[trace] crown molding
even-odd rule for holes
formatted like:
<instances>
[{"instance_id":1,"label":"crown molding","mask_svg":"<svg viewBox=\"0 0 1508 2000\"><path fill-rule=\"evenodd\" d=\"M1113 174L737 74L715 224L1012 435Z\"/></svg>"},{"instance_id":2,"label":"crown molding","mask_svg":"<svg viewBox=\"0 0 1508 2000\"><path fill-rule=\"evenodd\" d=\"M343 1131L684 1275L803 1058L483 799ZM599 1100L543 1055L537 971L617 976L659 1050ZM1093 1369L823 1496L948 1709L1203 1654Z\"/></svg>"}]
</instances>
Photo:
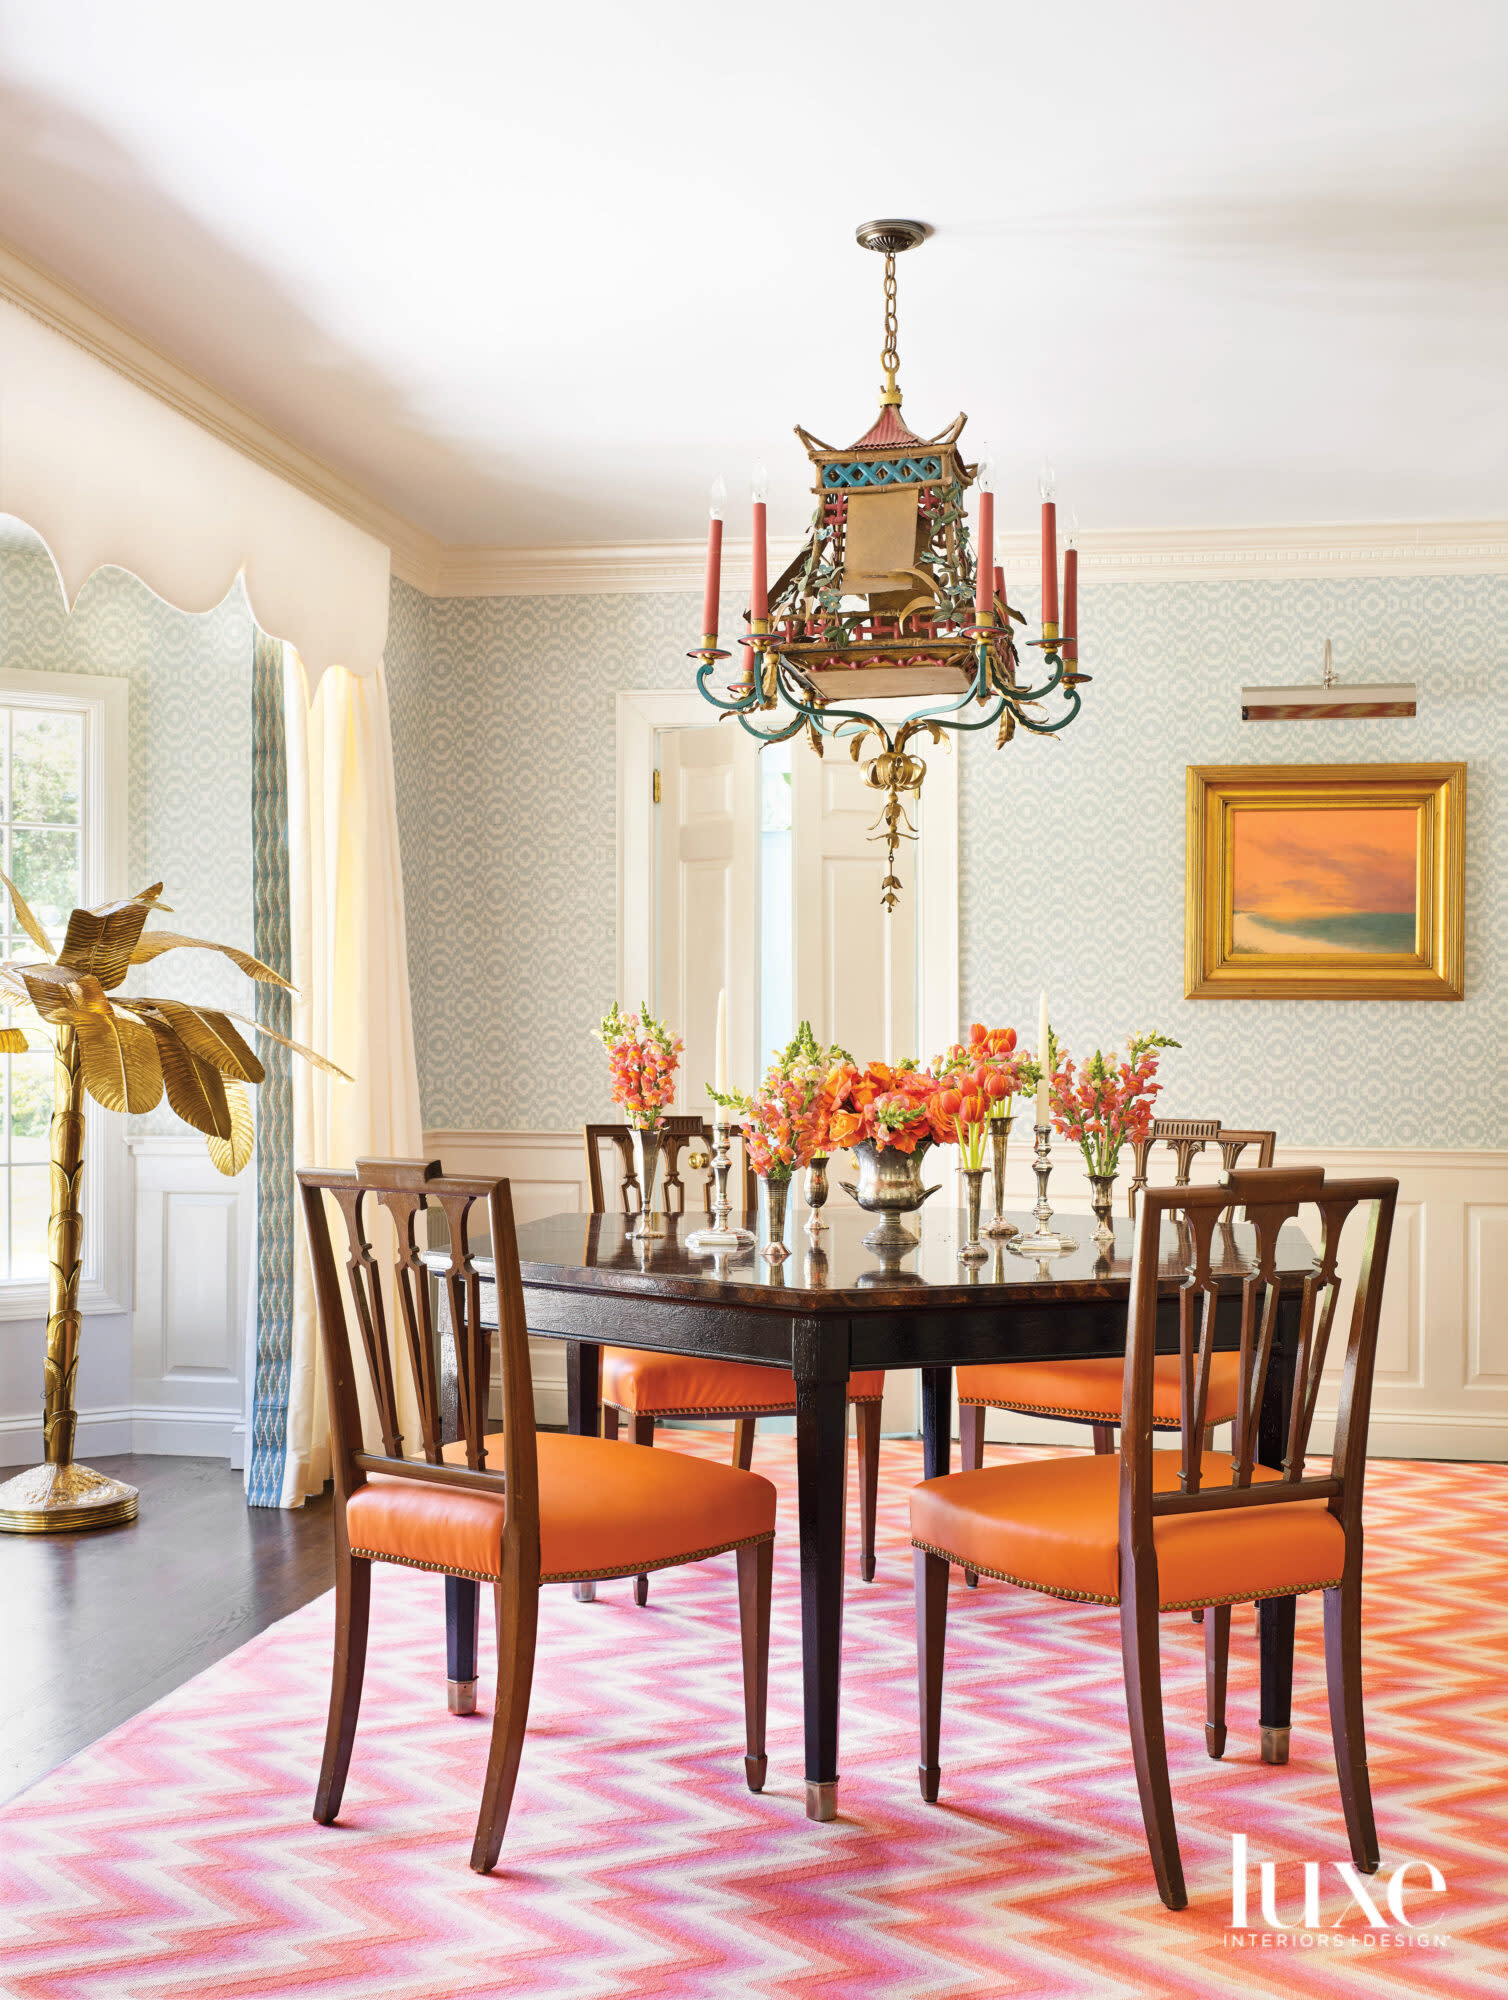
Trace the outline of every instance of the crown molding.
<instances>
[{"instance_id":1,"label":"crown molding","mask_svg":"<svg viewBox=\"0 0 1508 2000\"><path fill-rule=\"evenodd\" d=\"M1083 532L1078 538L1083 575L1119 581L1178 581L1508 573L1508 520ZM456 597L565 595L691 591L702 587L705 544L685 541L587 547L525 548L448 547L440 555L435 595ZM1028 533L997 537L996 553L1011 578L1034 573L1040 555L1037 539ZM740 580L748 573L750 544L727 539L723 546L724 576ZM770 568L775 574L798 552L801 543L771 543Z\"/></svg>"},{"instance_id":2,"label":"crown molding","mask_svg":"<svg viewBox=\"0 0 1508 2000\"><path fill-rule=\"evenodd\" d=\"M0 242L0 297L56 332L224 442L389 547L393 572L431 595L437 590L442 550L440 542L258 418L68 285L8 246Z\"/></svg>"}]
</instances>

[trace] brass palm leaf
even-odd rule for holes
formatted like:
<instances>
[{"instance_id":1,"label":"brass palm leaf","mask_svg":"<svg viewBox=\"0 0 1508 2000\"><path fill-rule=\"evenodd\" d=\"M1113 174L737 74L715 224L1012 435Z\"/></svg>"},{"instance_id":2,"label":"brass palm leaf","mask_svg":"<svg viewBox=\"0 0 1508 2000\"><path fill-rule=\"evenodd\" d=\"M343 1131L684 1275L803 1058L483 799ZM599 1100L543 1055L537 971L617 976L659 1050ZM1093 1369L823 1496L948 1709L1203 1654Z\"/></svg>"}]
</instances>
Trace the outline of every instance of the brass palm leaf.
<instances>
[{"instance_id":1,"label":"brass palm leaf","mask_svg":"<svg viewBox=\"0 0 1508 2000\"><path fill-rule=\"evenodd\" d=\"M224 1012L168 999L122 996L119 1004L146 1019L154 1016L181 1039L187 1049L225 1076L258 1084L265 1078L263 1065Z\"/></svg>"},{"instance_id":2,"label":"brass palm leaf","mask_svg":"<svg viewBox=\"0 0 1508 2000\"><path fill-rule=\"evenodd\" d=\"M146 920L156 905L163 886L160 882L141 892L137 897L90 909L75 909L70 916L63 947L57 954L57 965L96 976L107 990L119 984L129 969Z\"/></svg>"},{"instance_id":3,"label":"brass palm leaf","mask_svg":"<svg viewBox=\"0 0 1508 2000\"><path fill-rule=\"evenodd\" d=\"M240 1083L233 1080L223 1084L231 1120L231 1133L229 1139L209 1138L207 1144L210 1159L219 1172L229 1177L238 1174L252 1157L255 1141L255 1126L246 1090Z\"/></svg>"},{"instance_id":4,"label":"brass palm leaf","mask_svg":"<svg viewBox=\"0 0 1508 2000\"><path fill-rule=\"evenodd\" d=\"M146 1027L107 1008L102 1011L80 1007L67 1019L78 1039L85 1086L89 1095L106 1108L118 1112L142 1113L153 1109L162 1098L164 1082L155 1039Z\"/></svg>"},{"instance_id":5,"label":"brass palm leaf","mask_svg":"<svg viewBox=\"0 0 1508 2000\"><path fill-rule=\"evenodd\" d=\"M293 991L292 983L270 966L238 948L188 936L163 932L149 932L141 936L132 954L131 963L135 965L149 963L168 951L184 948L207 950L219 953L253 979Z\"/></svg>"},{"instance_id":6,"label":"brass palm leaf","mask_svg":"<svg viewBox=\"0 0 1508 2000\"><path fill-rule=\"evenodd\" d=\"M12 1028L0 1028L0 1054L15 1054L27 1052L29 1045L26 1035L21 1029Z\"/></svg>"},{"instance_id":7,"label":"brass palm leaf","mask_svg":"<svg viewBox=\"0 0 1508 2000\"><path fill-rule=\"evenodd\" d=\"M29 965L17 967L30 1003L43 1018L54 1023L70 1021L75 1011L107 1009L109 1005L103 986L93 975L49 964Z\"/></svg>"},{"instance_id":8,"label":"brass palm leaf","mask_svg":"<svg viewBox=\"0 0 1508 2000\"><path fill-rule=\"evenodd\" d=\"M179 1118L210 1138L225 1141L233 1137L233 1126L224 1083L218 1070L192 1053L167 1025L154 1017L146 1017L146 1025L155 1038L169 1105Z\"/></svg>"},{"instance_id":9,"label":"brass palm leaf","mask_svg":"<svg viewBox=\"0 0 1508 2000\"><path fill-rule=\"evenodd\" d=\"M1 872L0 877L9 893L18 921L31 939L50 960L53 956L54 948L51 941L13 881Z\"/></svg>"},{"instance_id":10,"label":"brass palm leaf","mask_svg":"<svg viewBox=\"0 0 1508 2000\"><path fill-rule=\"evenodd\" d=\"M251 1028L259 1035L271 1040L297 1054L315 1066L348 1082L355 1080L338 1065L318 1052L288 1036L234 1010L226 1010L228 1018Z\"/></svg>"}]
</instances>

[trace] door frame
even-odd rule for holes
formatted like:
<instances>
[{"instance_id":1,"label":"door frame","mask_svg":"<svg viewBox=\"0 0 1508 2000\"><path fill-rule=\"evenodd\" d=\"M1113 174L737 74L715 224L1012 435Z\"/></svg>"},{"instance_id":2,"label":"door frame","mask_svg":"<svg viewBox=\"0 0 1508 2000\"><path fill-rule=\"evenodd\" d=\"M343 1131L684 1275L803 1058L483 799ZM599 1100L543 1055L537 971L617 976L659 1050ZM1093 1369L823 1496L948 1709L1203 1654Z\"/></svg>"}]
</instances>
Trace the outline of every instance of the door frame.
<instances>
[{"instance_id":1,"label":"door frame","mask_svg":"<svg viewBox=\"0 0 1508 2000\"><path fill-rule=\"evenodd\" d=\"M706 727L715 713L695 689L622 691L616 695L617 991L624 1006L652 990L654 961L655 855L652 790L658 731ZM918 1060L927 1060L959 1036L959 745L951 741L932 752L916 815L921 838L916 875L918 950ZM752 1075L758 1051L743 1051Z\"/></svg>"}]
</instances>

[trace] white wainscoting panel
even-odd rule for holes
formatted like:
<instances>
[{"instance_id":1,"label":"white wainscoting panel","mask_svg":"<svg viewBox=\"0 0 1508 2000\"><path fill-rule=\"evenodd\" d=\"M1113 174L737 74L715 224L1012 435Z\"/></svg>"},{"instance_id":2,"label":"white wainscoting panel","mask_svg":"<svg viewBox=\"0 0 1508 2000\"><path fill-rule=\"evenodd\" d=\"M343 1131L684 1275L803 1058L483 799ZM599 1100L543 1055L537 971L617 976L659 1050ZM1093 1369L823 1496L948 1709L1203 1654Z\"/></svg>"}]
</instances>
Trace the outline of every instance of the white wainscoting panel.
<instances>
[{"instance_id":1,"label":"white wainscoting panel","mask_svg":"<svg viewBox=\"0 0 1508 2000\"><path fill-rule=\"evenodd\" d=\"M255 1232L255 1180L250 1168L234 1179L221 1176L210 1163L202 1139L166 1135L132 1140L136 1188L136 1271L132 1345L132 1432L135 1451L189 1455L224 1455L238 1467L244 1460L244 1358L250 1264Z\"/></svg>"},{"instance_id":2,"label":"white wainscoting panel","mask_svg":"<svg viewBox=\"0 0 1508 2000\"><path fill-rule=\"evenodd\" d=\"M1508 1152L1280 1149L1280 1165L1322 1165L1330 1175L1396 1176L1400 1192L1380 1333L1371 1430L1373 1456L1508 1461ZM588 1208L580 1135L531 1132L436 1131L426 1134L427 1149L451 1171L506 1174L519 1218ZM564 1353L556 1342L533 1342L538 1410L542 1421L565 1421ZM1088 1185L1076 1152L1056 1149L1051 1191L1055 1206L1089 1226ZM1083 1429L991 1412L988 1435L1006 1441L1084 1443ZM1011 1209L1025 1211L1036 1197L1028 1147L1017 1129L1009 1150L1007 1186ZM1333 1386L1317 1412L1313 1444L1321 1452L1330 1446L1335 1410ZM915 1407L909 1381L887 1396L886 1423ZM1196 1162L1195 1179L1212 1178L1215 1162ZM1118 1212L1124 1212L1124 1177L1118 1187ZM1317 1242L1313 1217L1299 1217ZM1338 1353L1328 1374L1338 1376Z\"/></svg>"}]
</instances>

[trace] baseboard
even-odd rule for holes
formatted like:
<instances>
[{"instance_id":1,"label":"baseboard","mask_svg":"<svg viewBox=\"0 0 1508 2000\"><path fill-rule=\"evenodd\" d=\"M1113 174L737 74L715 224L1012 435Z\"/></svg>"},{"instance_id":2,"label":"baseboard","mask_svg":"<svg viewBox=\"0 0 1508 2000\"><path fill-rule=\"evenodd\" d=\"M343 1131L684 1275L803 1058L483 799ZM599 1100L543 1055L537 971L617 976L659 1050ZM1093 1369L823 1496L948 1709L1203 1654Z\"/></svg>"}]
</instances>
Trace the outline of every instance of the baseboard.
<instances>
[{"instance_id":1,"label":"baseboard","mask_svg":"<svg viewBox=\"0 0 1508 2000\"><path fill-rule=\"evenodd\" d=\"M79 1410L75 1434L75 1457L86 1461L93 1457L119 1455L133 1450L133 1412L128 1408ZM0 1466L28 1466L40 1463L43 1456L43 1434L39 1414L15 1416L0 1419Z\"/></svg>"},{"instance_id":2,"label":"baseboard","mask_svg":"<svg viewBox=\"0 0 1508 2000\"><path fill-rule=\"evenodd\" d=\"M129 1453L226 1458L234 1469L244 1465L244 1419L240 1410L200 1411L140 1407L78 1412L74 1455L81 1460ZM44 1450L40 1417L19 1416L0 1420L0 1466L39 1464Z\"/></svg>"}]
</instances>

